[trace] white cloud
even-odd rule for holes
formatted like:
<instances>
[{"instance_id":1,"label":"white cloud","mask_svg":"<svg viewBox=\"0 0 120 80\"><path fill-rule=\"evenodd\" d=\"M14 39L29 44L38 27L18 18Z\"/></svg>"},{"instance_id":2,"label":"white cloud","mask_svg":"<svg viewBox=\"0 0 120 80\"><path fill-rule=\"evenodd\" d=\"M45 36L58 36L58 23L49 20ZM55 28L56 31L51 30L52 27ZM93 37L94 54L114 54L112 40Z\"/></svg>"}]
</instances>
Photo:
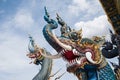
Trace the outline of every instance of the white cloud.
<instances>
[{"instance_id":1,"label":"white cloud","mask_svg":"<svg viewBox=\"0 0 120 80\"><path fill-rule=\"evenodd\" d=\"M100 6L98 6L99 5L99 1L96 0L90 0L88 1L88 0L72 0L72 4L68 6L69 12L71 12L71 14L73 14L77 16L80 15L80 14L85 12L85 14L83 15L88 16L89 15L95 14L99 12ZM85 15L86 14L86 15Z\"/></svg>"},{"instance_id":2,"label":"white cloud","mask_svg":"<svg viewBox=\"0 0 120 80\"><path fill-rule=\"evenodd\" d=\"M12 16L7 17L6 21L4 21L1 25L1 30L2 28L4 33L5 30L10 32L10 30L13 30L14 32L15 29L19 31L21 31L19 30L26 32L24 31L29 32L30 30L34 30L35 29L37 24L34 19L33 20L32 13L30 11L23 9L18 9L17 13L14 15L10 15Z\"/></svg>"},{"instance_id":3,"label":"white cloud","mask_svg":"<svg viewBox=\"0 0 120 80\"><path fill-rule=\"evenodd\" d=\"M1 39L5 42L2 42L1 46L0 44L1 53L3 54L0 54L1 58L0 56L0 64L1 62L0 67L1 67L0 70L10 70L11 69L12 70L16 68L21 68L19 67L23 68L20 66L26 66L24 65L25 63L25 59L22 57L26 57L21 55L24 54L25 55L26 43L25 39L18 37L14 35L8 34L4 34L4 32L1 36L1 37L0 41ZM23 51L24 49L25 51Z\"/></svg>"},{"instance_id":4,"label":"white cloud","mask_svg":"<svg viewBox=\"0 0 120 80\"><path fill-rule=\"evenodd\" d=\"M4 33L0 34L1 38L0 36L0 43L1 41L0 46L1 53L0 56L0 78L3 80L21 80L22 76L23 77L25 78L23 80L29 79L27 80L29 80L33 78L37 73L38 71L38 67L40 66L36 67L36 66L31 64L30 66L29 62L32 61L28 58L27 57L26 55L28 50L27 51L28 40L25 40L27 39L23 37L15 34L14 33L6 32L2 32Z\"/></svg>"},{"instance_id":5,"label":"white cloud","mask_svg":"<svg viewBox=\"0 0 120 80\"><path fill-rule=\"evenodd\" d=\"M26 56L28 49L27 51L28 40L29 42L28 37L26 32L33 34L39 31L40 30L36 31L36 27L35 27L37 24L34 20L32 16L32 15L31 11L27 9L27 10L22 8L18 8L15 15L11 15L6 17L7 18L5 22L4 20L0 28L0 48L1 52L0 57L0 78L3 80L21 80L22 76L24 79L22 80L30 80L36 75L39 70L40 66L37 66L37 68L34 64L30 65L29 63L31 60ZM39 45L44 45L43 38L44 37L40 38L40 42L43 42ZM39 35L36 36L39 37ZM9 75L9 76L6 75L10 74ZM29 32L32 31L34 32ZM22 32L24 33L19 33Z\"/></svg>"},{"instance_id":6,"label":"white cloud","mask_svg":"<svg viewBox=\"0 0 120 80\"><path fill-rule=\"evenodd\" d=\"M87 22L81 21L76 23L75 25L76 29L78 29L82 28L83 32L84 33L82 33L84 37L88 37L97 36L104 36L108 35L108 29L111 28L106 16L105 15L101 15L103 16L100 16L96 18L95 18L91 21L85 21Z\"/></svg>"},{"instance_id":7,"label":"white cloud","mask_svg":"<svg viewBox=\"0 0 120 80\"><path fill-rule=\"evenodd\" d=\"M21 9L22 10L18 11L14 18L14 20L13 20L15 24L15 27L24 29L29 28L32 26L33 26L34 22L34 18L33 20L32 15L31 13L26 11L27 10Z\"/></svg>"},{"instance_id":8,"label":"white cloud","mask_svg":"<svg viewBox=\"0 0 120 80\"><path fill-rule=\"evenodd\" d=\"M88 10L89 4L86 0L73 0L72 6L71 4L70 6L68 7L74 11L75 10L76 11L80 11L78 10L82 11L85 11L87 8Z\"/></svg>"}]
</instances>

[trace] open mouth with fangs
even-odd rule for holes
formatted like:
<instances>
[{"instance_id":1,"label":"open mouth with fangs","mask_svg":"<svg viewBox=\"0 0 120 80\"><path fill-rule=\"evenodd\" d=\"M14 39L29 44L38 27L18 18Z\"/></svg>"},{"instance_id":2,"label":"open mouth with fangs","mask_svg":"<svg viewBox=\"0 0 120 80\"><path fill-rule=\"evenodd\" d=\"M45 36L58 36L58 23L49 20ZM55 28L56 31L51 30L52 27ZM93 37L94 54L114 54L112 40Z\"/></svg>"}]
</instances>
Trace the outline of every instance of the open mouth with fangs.
<instances>
[{"instance_id":1,"label":"open mouth with fangs","mask_svg":"<svg viewBox=\"0 0 120 80\"><path fill-rule=\"evenodd\" d=\"M74 49L71 51L63 49L63 50L60 51L60 55L61 53L65 61L66 60L68 62L67 65L67 67L74 66L74 65L81 66L86 60L87 62L86 56L85 58L85 54L79 52L75 49Z\"/></svg>"},{"instance_id":2,"label":"open mouth with fangs","mask_svg":"<svg viewBox=\"0 0 120 80\"><path fill-rule=\"evenodd\" d=\"M36 58L41 56L40 52L36 53L31 53L27 54L28 57L32 59Z\"/></svg>"}]
</instances>

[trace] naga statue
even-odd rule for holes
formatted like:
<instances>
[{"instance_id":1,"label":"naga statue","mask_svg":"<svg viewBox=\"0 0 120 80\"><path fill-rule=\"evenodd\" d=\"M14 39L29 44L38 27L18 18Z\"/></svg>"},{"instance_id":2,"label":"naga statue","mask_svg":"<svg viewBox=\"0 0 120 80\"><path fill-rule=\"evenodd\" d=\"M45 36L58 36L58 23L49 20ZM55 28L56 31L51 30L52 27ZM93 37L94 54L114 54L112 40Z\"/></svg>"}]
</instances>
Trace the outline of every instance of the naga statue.
<instances>
[{"instance_id":1,"label":"naga statue","mask_svg":"<svg viewBox=\"0 0 120 80\"><path fill-rule=\"evenodd\" d=\"M46 49L40 48L36 45L35 44L33 39L30 35L29 39L30 37L30 41L28 47L30 53L26 55L30 58L35 60L34 61L33 63L37 65L41 65L41 68L37 75L31 80L49 80L51 71L52 69L52 59L49 59L42 56L41 53L44 53L50 55L50 53L45 50Z\"/></svg>"},{"instance_id":2,"label":"naga statue","mask_svg":"<svg viewBox=\"0 0 120 80\"><path fill-rule=\"evenodd\" d=\"M57 17L58 23L55 20L51 19L49 14L48 13L46 7L45 9L45 14L44 18L47 23L48 24L44 26L43 30L43 34L46 40L57 52L57 54L53 55L49 55L45 53L41 52L41 55L47 58L54 59L62 58L67 62L66 67L67 67L67 71L76 75L79 80L117 80L115 75L113 71L106 60L102 54L101 50L100 49L100 45L96 43L96 42L91 39L87 38L82 38L82 29L78 30L70 29L70 27L62 20L58 14L57 13ZM61 28L61 36L56 36L52 31L58 27L58 25L59 23L62 27Z\"/></svg>"}]
</instances>

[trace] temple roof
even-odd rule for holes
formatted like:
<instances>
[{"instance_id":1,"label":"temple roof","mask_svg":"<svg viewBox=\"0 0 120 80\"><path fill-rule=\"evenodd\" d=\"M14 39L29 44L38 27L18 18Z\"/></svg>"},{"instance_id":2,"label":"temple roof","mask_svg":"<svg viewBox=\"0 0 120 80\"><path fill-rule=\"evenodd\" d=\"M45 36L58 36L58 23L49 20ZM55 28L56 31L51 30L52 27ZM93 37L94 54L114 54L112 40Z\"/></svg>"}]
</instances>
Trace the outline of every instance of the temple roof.
<instances>
[{"instance_id":1,"label":"temple roof","mask_svg":"<svg viewBox=\"0 0 120 80\"><path fill-rule=\"evenodd\" d=\"M120 35L120 0L99 0L108 18L108 20L111 24L116 33Z\"/></svg>"}]
</instances>

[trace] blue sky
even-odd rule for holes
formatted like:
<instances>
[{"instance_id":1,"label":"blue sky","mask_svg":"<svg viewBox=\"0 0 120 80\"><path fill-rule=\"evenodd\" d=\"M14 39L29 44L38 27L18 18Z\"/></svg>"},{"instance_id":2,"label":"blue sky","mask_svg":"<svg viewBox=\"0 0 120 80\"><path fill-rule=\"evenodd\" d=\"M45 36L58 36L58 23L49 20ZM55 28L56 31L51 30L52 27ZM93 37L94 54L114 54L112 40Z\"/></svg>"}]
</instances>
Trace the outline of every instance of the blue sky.
<instances>
[{"instance_id":1,"label":"blue sky","mask_svg":"<svg viewBox=\"0 0 120 80\"><path fill-rule=\"evenodd\" d=\"M28 53L27 46L29 41L28 36L28 34L31 34L35 40L35 41L39 46L44 47L49 51L53 53L57 53L49 45L45 40L42 34L42 30L44 26L46 23L43 18L44 14L44 6L46 6L50 14L51 18L55 19L56 15L56 13L60 13L59 14L71 28L73 28L77 30L81 28L83 29L83 37L89 37L97 35L100 36L105 36L108 38L109 35L108 30L111 26L108 22L104 12L98 0L0 0L0 51L1 49L0 58L0 79L3 80L32 80L32 78L36 75L40 68L40 66L37 66L33 64L29 64L30 60L30 59L26 57L27 51ZM63 69L54 77L50 80L54 80L54 78L66 71L66 62L65 62L61 59L57 60L54 60L52 73L53 73L61 68ZM59 80L77 80L77 78L72 74L67 73ZM59 28L54 32L58 32L55 34L59 34Z\"/></svg>"}]
</instances>

